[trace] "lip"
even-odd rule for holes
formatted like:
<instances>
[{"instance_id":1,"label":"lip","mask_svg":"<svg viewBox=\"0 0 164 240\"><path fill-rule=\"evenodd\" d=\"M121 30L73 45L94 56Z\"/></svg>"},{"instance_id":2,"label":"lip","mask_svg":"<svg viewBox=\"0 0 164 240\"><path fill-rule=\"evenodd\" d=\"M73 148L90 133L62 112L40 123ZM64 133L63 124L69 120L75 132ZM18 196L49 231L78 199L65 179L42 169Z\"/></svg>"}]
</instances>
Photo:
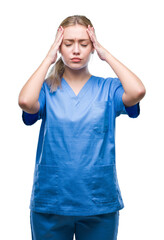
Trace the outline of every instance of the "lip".
<instances>
[{"instance_id":1,"label":"lip","mask_svg":"<svg viewBox=\"0 0 164 240\"><path fill-rule=\"evenodd\" d=\"M82 60L79 58L72 58L71 60L74 62L78 62Z\"/></svg>"}]
</instances>

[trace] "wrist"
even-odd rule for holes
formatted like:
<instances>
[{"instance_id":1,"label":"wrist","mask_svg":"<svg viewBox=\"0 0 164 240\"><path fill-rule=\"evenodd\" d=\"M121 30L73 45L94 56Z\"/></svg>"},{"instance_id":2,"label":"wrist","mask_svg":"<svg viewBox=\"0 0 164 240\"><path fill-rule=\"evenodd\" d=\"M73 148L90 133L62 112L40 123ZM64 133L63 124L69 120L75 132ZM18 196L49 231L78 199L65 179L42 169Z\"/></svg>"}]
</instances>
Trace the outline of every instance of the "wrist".
<instances>
[{"instance_id":1,"label":"wrist","mask_svg":"<svg viewBox=\"0 0 164 240\"><path fill-rule=\"evenodd\" d=\"M50 57L46 56L43 61L43 64L48 65L46 66L50 67L52 63L52 59Z\"/></svg>"},{"instance_id":2,"label":"wrist","mask_svg":"<svg viewBox=\"0 0 164 240\"><path fill-rule=\"evenodd\" d=\"M104 53L105 57L105 61L108 62L111 60L112 56L109 52L110 51L105 50L105 55Z\"/></svg>"}]
</instances>

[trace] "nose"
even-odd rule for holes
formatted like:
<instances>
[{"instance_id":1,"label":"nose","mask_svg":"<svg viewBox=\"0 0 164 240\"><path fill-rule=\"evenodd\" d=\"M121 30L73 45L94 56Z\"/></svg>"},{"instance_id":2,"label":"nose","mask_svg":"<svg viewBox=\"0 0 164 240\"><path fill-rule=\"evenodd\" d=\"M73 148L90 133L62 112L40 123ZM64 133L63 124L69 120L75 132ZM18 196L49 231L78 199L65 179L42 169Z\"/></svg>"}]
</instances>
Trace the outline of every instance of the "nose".
<instances>
[{"instance_id":1,"label":"nose","mask_svg":"<svg viewBox=\"0 0 164 240\"><path fill-rule=\"evenodd\" d=\"M79 54L80 52L79 48L79 44L78 43L74 43L73 53L75 54Z\"/></svg>"}]
</instances>

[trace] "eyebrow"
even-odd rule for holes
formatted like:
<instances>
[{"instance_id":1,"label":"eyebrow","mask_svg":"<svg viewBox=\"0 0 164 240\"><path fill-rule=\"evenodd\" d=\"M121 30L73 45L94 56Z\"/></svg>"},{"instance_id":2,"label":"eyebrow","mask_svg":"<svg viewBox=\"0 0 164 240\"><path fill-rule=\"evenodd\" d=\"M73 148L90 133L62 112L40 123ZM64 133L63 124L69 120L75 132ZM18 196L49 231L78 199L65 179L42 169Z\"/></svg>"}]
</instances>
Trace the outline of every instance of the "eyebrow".
<instances>
[{"instance_id":1,"label":"eyebrow","mask_svg":"<svg viewBox=\"0 0 164 240\"><path fill-rule=\"evenodd\" d=\"M89 39L79 39L79 42L85 41L89 41ZM69 41L74 42L74 39L64 39L65 41Z\"/></svg>"}]
</instances>

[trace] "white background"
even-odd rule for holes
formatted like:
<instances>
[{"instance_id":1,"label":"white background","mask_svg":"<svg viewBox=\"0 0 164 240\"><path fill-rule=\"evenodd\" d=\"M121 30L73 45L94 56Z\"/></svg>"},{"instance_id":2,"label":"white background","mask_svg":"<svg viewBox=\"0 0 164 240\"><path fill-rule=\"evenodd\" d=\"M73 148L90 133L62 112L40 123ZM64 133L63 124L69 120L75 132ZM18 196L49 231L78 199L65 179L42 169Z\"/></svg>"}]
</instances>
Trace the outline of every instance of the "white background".
<instances>
[{"instance_id":1,"label":"white background","mask_svg":"<svg viewBox=\"0 0 164 240\"><path fill-rule=\"evenodd\" d=\"M163 192L164 188L164 157L163 153L164 143L163 138L164 134L163 85L164 80L163 67L164 44L163 25L164 20L162 0L153 1L149 0L121 0L81 1L73 0L51 1L31 0L25 1L21 0L5 1L0 3L0 62L1 75L0 92L1 121L0 182L0 211L1 225L0 238L4 240L14 239L21 240L31 240L29 213L29 204L32 186L36 150L41 120L31 126L24 125L22 119L22 111L18 104L18 97L20 90L39 65L47 53L55 37L56 31L62 20L71 15L78 14L87 16L92 22L95 28L98 41L112 54L136 74L143 82L147 90L145 98L140 102L141 114L136 120L123 115L117 118L116 137L116 151L118 178L125 207L120 213L120 219L118 235L118 240L139 240L151 239L164 240L163 230L164 200ZM90 72L94 75L105 77L114 77L115 75L108 64L100 60L95 52L89 64Z\"/></svg>"}]
</instances>

